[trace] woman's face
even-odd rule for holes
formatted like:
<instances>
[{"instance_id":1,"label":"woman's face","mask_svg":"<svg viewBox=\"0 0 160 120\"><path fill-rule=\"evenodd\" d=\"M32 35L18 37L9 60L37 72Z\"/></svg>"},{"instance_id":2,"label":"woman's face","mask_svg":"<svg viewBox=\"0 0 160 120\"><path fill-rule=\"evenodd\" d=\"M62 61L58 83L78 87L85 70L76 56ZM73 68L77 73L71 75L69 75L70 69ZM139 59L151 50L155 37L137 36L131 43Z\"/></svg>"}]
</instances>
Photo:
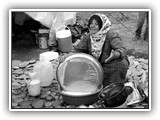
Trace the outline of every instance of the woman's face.
<instances>
[{"instance_id":1,"label":"woman's face","mask_svg":"<svg viewBox=\"0 0 160 120\"><path fill-rule=\"evenodd\" d=\"M90 27L89 25L90 31L90 33L93 34L97 33L99 31L99 27L98 23L94 18L91 22Z\"/></svg>"}]
</instances>

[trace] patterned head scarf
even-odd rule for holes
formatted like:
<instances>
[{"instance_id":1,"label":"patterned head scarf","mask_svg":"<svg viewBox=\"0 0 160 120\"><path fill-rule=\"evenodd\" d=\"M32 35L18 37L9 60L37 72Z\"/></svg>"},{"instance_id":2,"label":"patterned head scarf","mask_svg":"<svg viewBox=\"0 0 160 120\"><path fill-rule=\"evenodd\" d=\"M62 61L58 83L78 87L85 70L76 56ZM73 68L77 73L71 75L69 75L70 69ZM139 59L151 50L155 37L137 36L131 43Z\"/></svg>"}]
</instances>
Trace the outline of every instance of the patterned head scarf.
<instances>
[{"instance_id":1,"label":"patterned head scarf","mask_svg":"<svg viewBox=\"0 0 160 120\"><path fill-rule=\"evenodd\" d=\"M101 23L100 21L96 19L99 25L100 29L97 33L90 35L91 41L91 48L92 52L91 50L93 56L98 59L99 59L99 58L101 54L103 45L106 38L106 34L111 28L111 23L107 17L108 16L103 15L105 14L98 13L93 14L91 17L90 18L90 19L94 19L92 16L96 16L95 15L99 17L101 19Z\"/></svg>"}]
</instances>

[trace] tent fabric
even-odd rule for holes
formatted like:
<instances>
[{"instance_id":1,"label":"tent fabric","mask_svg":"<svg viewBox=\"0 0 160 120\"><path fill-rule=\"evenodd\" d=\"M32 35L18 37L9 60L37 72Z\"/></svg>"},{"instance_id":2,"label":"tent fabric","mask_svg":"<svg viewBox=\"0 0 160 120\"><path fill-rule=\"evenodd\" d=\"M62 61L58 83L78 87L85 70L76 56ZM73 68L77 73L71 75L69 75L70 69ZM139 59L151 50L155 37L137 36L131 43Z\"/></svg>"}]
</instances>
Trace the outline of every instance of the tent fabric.
<instances>
[{"instance_id":1,"label":"tent fabric","mask_svg":"<svg viewBox=\"0 0 160 120\"><path fill-rule=\"evenodd\" d=\"M24 22L30 18L30 17L23 12L14 12L14 22L19 25L23 25Z\"/></svg>"}]
</instances>

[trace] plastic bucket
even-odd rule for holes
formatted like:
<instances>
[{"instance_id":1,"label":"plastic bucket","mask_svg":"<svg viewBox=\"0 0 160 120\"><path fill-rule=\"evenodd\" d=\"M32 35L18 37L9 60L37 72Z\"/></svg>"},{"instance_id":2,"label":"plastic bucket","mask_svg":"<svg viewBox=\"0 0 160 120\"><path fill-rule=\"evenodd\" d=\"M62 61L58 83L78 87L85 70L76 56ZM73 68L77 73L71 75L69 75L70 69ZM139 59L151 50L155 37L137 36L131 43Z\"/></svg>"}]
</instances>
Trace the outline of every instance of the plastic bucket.
<instances>
[{"instance_id":1,"label":"plastic bucket","mask_svg":"<svg viewBox=\"0 0 160 120\"><path fill-rule=\"evenodd\" d=\"M67 27L66 27L62 29L57 31L56 33L56 37L58 45L58 49L62 52L70 52L72 49L72 42L70 29Z\"/></svg>"}]
</instances>

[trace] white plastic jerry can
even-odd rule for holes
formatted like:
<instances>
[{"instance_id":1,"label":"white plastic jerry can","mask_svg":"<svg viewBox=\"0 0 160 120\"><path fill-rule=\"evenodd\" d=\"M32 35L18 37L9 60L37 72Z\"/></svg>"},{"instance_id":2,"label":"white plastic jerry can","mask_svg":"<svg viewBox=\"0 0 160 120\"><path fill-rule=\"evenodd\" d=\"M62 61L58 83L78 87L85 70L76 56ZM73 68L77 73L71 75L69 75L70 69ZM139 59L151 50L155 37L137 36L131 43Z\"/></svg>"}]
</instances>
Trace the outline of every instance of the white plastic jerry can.
<instances>
[{"instance_id":1,"label":"white plastic jerry can","mask_svg":"<svg viewBox=\"0 0 160 120\"><path fill-rule=\"evenodd\" d=\"M42 59L36 63L34 67L34 72L37 72L39 80L40 80L41 84L41 86L48 86L52 84L54 76L54 73L52 63L50 61L43 59Z\"/></svg>"}]
</instances>

